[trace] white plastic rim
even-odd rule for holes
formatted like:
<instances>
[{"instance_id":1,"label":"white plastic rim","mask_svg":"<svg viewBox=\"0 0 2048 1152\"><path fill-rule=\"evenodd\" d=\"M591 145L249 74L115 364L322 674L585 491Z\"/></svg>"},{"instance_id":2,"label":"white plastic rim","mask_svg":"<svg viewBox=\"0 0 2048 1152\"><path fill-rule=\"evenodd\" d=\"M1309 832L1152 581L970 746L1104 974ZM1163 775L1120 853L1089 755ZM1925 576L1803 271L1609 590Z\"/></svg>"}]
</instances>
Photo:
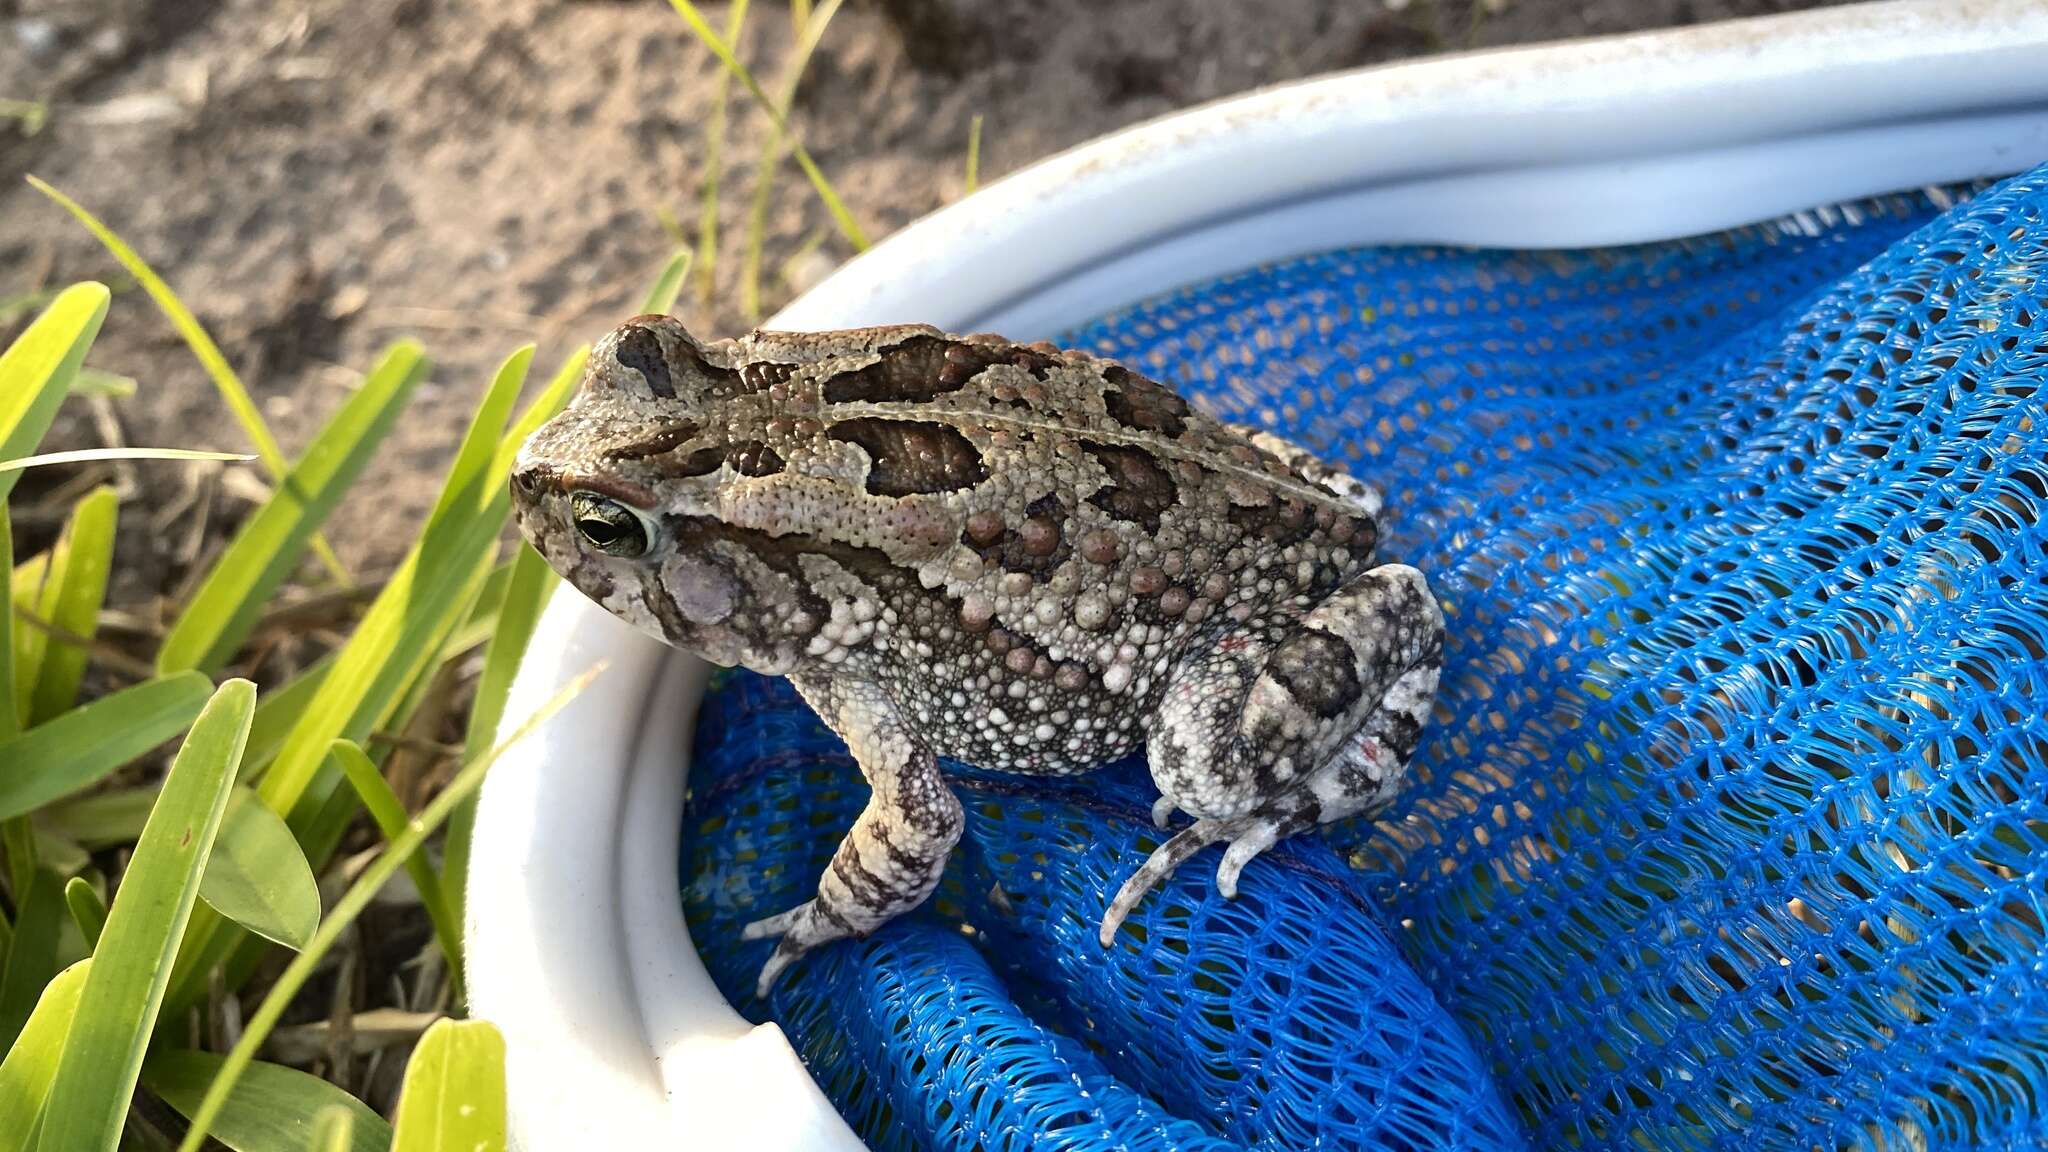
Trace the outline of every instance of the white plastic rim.
<instances>
[{"instance_id":1,"label":"white plastic rim","mask_svg":"<svg viewBox=\"0 0 2048 1152\"><path fill-rule=\"evenodd\" d=\"M848 264L769 323L804 330L911 321L1035 340L1163 290L1279 259L1367 243L1438 242L1528 247L1601 245L1671 238L1775 218L1816 205L1952 181L2008 175L2048 160L2048 4L2033 0L1900 0L1672 31L1427 60L1271 88L1141 125L1039 163L914 224ZM514 1144L531 1152L597 1148L860 1150L775 1025L750 1026L717 994L686 932L679 897L680 813L703 666L633 632L572 591L560 592L544 612L506 709L508 728L600 659L609 666L589 689L500 760L483 791L470 866L467 934L471 1009L506 1034Z\"/></svg>"}]
</instances>

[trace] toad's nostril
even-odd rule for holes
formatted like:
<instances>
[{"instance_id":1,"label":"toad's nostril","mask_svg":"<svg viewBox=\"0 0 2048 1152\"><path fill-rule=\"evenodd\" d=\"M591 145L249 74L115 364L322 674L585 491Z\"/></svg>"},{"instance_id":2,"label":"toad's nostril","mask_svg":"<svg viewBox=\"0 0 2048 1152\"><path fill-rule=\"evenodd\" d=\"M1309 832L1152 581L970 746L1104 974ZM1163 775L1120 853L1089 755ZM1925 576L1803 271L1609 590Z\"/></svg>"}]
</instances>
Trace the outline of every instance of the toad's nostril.
<instances>
[{"instance_id":1,"label":"toad's nostril","mask_svg":"<svg viewBox=\"0 0 2048 1152\"><path fill-rule=\"evenodd\" d=\"M531 497L538 494L542 486L541 470L537 465L517 468L513 473L511 479L513 485L521 494Z\"/></svg>"}]
</instances>

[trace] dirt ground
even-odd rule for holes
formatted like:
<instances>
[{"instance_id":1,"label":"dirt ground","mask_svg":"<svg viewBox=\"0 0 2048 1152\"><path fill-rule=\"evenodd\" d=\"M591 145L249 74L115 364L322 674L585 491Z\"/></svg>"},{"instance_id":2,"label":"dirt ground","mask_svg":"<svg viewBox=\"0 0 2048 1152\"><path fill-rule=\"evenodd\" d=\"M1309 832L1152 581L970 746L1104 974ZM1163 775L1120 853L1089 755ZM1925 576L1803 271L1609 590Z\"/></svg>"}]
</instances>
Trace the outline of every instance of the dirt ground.
<instances>
[{"instance_id":1,"label":"dirt ground","mask_svg":"<svg viewBox=\"0 0 2048 1152\"><path fill-rule=\"evenodd\" d=\"M388 341L411 334L426 342L438 367L375 467L337 516L329 534L352 564L372 571L399 556L432 497L438 472L493 364L520 342L538 340L544 366L622 317L673 249L657 214L672 211L693 234L707 114L718 66L665 3L551 0L0 0L0 97L46 102L49 119L37 134L0 120L0 300L81 278L122 279L95 243L20 179L33 172L77 197L135 244L186 298L251 386L288 452L301 445ZM1419 55L1816 7L1805 0L854 0L834 20L810 68L794 117L806 142L872 236L880 236L961 195L970 119L984 116L984 180L1139 119L1273 82ZM91 363L138 379L138 394L99 408L70 404L50 447L96 446L115 433L133 444L243 448L213 388L144 295L120 293ZM247 508L249 488L181 465L136 466L117 565L116 602L172 593ZM746 328L733 285L752 170L767 120L738 92L724 161L720 284L707 302L687 294L678 311L695 329L723 336ZM808 283L848 253L806 183L787 166L774 193L764 266L775 270L822 231L827 238L790 277ZM740 45L761 76L774 76L791 45L787 6L759 0ZM40 547L53 525L56 504L18 516L21 553ZM35 488L81 481L47 469L22 486L31 506ZM769 279L771 309L792 285Z\"/></svg>"}]
</instances>

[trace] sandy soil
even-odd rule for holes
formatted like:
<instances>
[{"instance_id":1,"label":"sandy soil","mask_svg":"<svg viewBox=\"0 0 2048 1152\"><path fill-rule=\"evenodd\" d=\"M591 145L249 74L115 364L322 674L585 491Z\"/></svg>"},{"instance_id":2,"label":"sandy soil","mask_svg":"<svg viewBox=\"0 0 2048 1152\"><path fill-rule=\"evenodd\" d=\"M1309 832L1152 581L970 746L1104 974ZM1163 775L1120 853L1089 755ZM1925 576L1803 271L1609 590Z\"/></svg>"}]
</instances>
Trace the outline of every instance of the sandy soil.
<instances>
[{"instance_id":1,"label":"sandy soil","mask_svg":"<svg viewBox=\"0 0 2048 1152\"><path fill-rule=\"evenodd\" d=\"M69 0L0 0L0 96L48 101L49 123L33 137L0 120L0 298L118 271L82 231L19 180L32 171L87 203L151 259L215 333L289 450L301 444L389 340L416 334L439 365L374 470L336 517L330 533L351 563L371 569L396 559L432 496L436 474L492 364L520 342L539 340L544 365L622 317L672 250L658 214L673 211L693 233L715 63L665 4L520 0ZM814 60L794 115L807 143L871 235L879 236L961 195L970 118L984 116L984 180L1127 123L1264 84L1401 57L1815 7L1810 0L1127 0L856 0L838 14ZM139 394L106 406L69 405L52 447L94 446L116 431L131 443L239 448L242 440L206 379L140 291L119 294L92 363L139 380ZM175 589L247 507L249 487L181 465L134 468L115 597L131 604ZM739 94L723 165L721 276L707 300L687 294L678 312L694 327L719 336L746 328L735 288L744 204L766 120ZM810 282L849 252L800 176L785 167L773 197L765 266L776 269L820 233L826 241L794 266L794 281ZM775 76L791 45L786 6L759 0L741 47L762 76ZM48 538L55 504L18 517L24 554ZM47 470L21 489L32 506L36 490L80 480ZM777 277L768 281L771 308L793 287Z\"/></svg>"}]
</instances>

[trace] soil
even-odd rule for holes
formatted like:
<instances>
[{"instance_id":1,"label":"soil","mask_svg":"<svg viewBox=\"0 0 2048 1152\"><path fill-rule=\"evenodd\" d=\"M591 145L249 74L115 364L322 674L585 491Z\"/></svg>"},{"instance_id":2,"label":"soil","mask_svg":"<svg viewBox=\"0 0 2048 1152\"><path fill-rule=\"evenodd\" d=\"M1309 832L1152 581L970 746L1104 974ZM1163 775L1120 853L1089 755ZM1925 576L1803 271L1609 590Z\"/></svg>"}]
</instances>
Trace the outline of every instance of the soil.
<instances>
[{"instance_id":1,"label":"soil","mask_svg":"<svg viewBox=\"0 0 2048 1152\"><path fill-rule=\"evenodd\" d=\"M438 365L374 468L332 522L330 535L349 564L373 572L397 559L432 498L439 470L492 366L519 343L538 340L543 367L624 316L674 248L660 215L672 212L694 239L709 111L721 68L665 3L550 0L0 0L0 97L46 102L48 121L36 134L0 120L0 311L8 298L87 277L126 282L98 245L19 178L33 172L84 202L149 258L217 337L290 453L307 439L389 341L417 335ZM1265 84L1422 54L1689 23L1819 6L1798 0L1127 0L855 0L837 14L809 67L793 116L804 141L873 237L961 196L970 119L981 115L983 180L1137 120ZM49 447L97 446L116 433L133 444L240 449L243 439L205 376L143 293L119 292L91 364L138 380L138 394L109 404L69 405ZM115 599L132 604L175 593L261 489L187 465L146 464L118 470L128 492ZM748 328L736 291L745 205L768 120L737 88L721 177L719 271L709 297L687 292L677 312L696 329L722 336ZM807 184L786 164L776 181L764 251L769 310L850 253ZM776 76L791 47L789 8L764 0L752 9L739 48L762 78ZM42 546L58 511L33 496L83 479L44 469L21 486L19 555ZM705 4L705 17L722 28L726 6ZM23 322L0 313L0 339Z\"/></svg>"}]
</instances>

